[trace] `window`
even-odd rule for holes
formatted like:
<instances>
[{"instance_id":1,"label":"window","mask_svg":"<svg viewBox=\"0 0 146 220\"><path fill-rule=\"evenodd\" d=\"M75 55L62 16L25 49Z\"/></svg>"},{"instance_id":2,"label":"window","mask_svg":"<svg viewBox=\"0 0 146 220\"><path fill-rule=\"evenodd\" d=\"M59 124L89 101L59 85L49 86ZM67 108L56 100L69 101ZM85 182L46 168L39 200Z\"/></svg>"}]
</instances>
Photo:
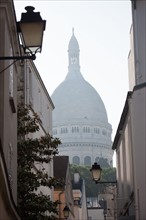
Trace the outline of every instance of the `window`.
<instances>
[{"instance_id":1,"label":"window","mask_svg":"<svg viewBox=\"0 0 146 220\"><path fill-rule=\"evenodd\" d=\"M78 133L79 131L79 127L72 127L72 133Z\"/></svg>"},{"instance_id":2,"label":"window","mask_svg":"<svg viewBox=\"0 0 146 220\"><path fill-rule=\"evenodd\" d=\"M107 131L106 130L102 130L102 134L106 136L107 135Z\"/></svg>"},{"instance_id":3,"label":"window","mask_svg":"<svg viewBox=\"0 0 146 220\"><path fill-rule=\"evenodd\" d=\"M98 163L100 158L98 157L97 157L94 159L96 160L94 161Z\"/></svg>"},{"instance_id":4,"label":"window","mask_svg":"<svg viewBox=\"0 0 146 220\"><path fill-rule=\"evenodd\" d=\"M67 133L68 131L68 129L64 127L65 128L61 128L61 134Z\"/></svg>"},{"instance_id":5,"label":"window","mask_svg":"<svg viewBox=\"0 0 146 220\"><path fill-rule=\"evenodd\" d=\"M14 99L14 68L13 70L14 66L15 65L11 65L12 61L10 61L9 74L9 100L11 108L13 113L16 113L16 109ZM13 56L12 49L11 47L10 50L10 56Z\"/></svg>"},{"instance_id":6,"label":"window","mask_svg":"<svg viewBox=\"0 0 146 220\"><path fill-rule=\"evenodd\" d=\"M90 128L88 127L83 127L83 133L90 133Z\"/></svg>"},{"instance_id":7,"label":"window","mask_svg":"<svg viewBox=\"0 0 146 220\"><path fill-rule=\"evenodd\" d=\"M57 133L57 129L54 129L53 131L53 135L56 135Z\"/></svg>"},{"instance_id":8,"label":"window","mask_svg":"<svg viewBox=\"0 0 146 220\"><path fill-rule=\"evenodd\" d=\"M91 157L87 156L84 158L84 165L91 165Z\"/></svg>"},{"instance_id":9,"label":"window","mask_svg":"<svg viewBox=\"0 0 146 220\"><path fill-rule=\"evenodd\" d=\"M80 158L78 156L74 156L73 158L73 162L72 160L73 164L79 165L80 163Z\"/></svg>"},{"instance_id":10,"label":"window","mask_svg":"<svg viewBox=\"0 0 146 220\"><path fill-rule=\"evenodd\" d=\"M94 128L94 133L95 133L99 134L100 132L99 128Z\"/></svg>"},{"instance_id":11,"label":"window","mask_svg":"<svg viewBox=\"0 0 146 220\"><path fill-rule=\"evenodd\" d=\"M12 91L14 90L13 87L13 80L14 82L13 77L13 65L11 65L10 68L10 72L9 85L9 96L12 97L13 97L14 92Z\"/></svg>"},{"instance_id":12,"label":"window","mask_svg":"<svg viewBox=\"0 0 146 220\"><path fill-rule=\"evenodd\" d=\"M29 80L29 95L28 99L29 97L28 101L29 99L29 104L33 106L33 87L32 78L32 74L30 69L28 66Z\"/></svg>"}]
</instances>

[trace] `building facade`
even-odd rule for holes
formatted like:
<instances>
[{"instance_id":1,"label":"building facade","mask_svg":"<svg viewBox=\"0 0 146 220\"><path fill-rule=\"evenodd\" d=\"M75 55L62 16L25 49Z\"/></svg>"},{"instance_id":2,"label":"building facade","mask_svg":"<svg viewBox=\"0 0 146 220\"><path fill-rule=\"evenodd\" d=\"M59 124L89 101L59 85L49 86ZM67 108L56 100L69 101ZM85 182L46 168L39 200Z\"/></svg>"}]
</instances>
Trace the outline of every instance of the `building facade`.
<instances>
[{"instance_id":1,"label":"building facade","mask_svg":"<svg viewBox=\"0 0 146 220\"><path fill-rule=\"evenodd\" d=\"M118 201L118 215L119 219L127 219L146 220L146 211L145 207L146 201L146 171L145 173L146 165L146 125L146 73L146 22L146 1L134 0L136 1L131 1L132 11L132 18L131 39L131 50L129 54L129 80L130 88L131 92L129 92L127 97L121 118L117 131L112 149L116 149L117 157L117 172L119 197L117 201Z\"/></svg>"},{"instance_id":2,"label":"building facade","mask_svg":"<svg viewBox=\"0 0 146 220\"><path fill-rule=\"evenodd\" d=\"M25 60L21 65L21 70L19 71L18 78L18 92L17 90L18 98L18 104L22 106L29 106L30 108L30 114L37 113L41 119L41 123L39 125L39 131L36 132L32 134L29 134L29 137L34 138L39 138L46 135L47 134L52 135L52 112L54 108L54 105L46 89L38 71L33 61L29 60ZM49 176L53 177L53 163L51 160L50 163L36 164L35 163L35 167L39 170L46 172ZM53 190L48 187L40 187L38 190L38 194L41 190L42 193L46 195L50 195L51 200L53 200Z\"/></svg>"},{"instance_id":3,"label":"building facade","mask_svg":"<svg viewBox=\"0 0 146 220\"><path fill-rule=\"evenodd\" d=\"M16 209L17 201L17 112L16 114L17 106L17 77L19 70L19 62L12 60L0 60L0 219L11 220L15 219L15 220L19 219ZM1 35L0 40L0 57L13 56L19 55L20 51L17 32L15 12L13 2L12 0L4 0L0 2L0 31Z\"/></svg>"},{"instance_id":4,"label":"building facade","mask_svg":"<svg viewBox=\"0 0 146 220\"><path fill-rule=\"evenodd\" d=\"M48 134L52 135L52 113L54 106L52 101L33 62L34 61L11 59L0 59L0 220L18 220L20 218L17 212L17 142L17 104L25 105L29 105L32 113L36 112L41 118L40 128L39 132L35 133L33 137L36 138ZM0 1L0 31L1 35L0 40L0 58L17 56L17 57L21 56L22 51L20 52L21 48L18 36L17 25L14 4L13 0ZM53 162L49 164L37 165L37 169L45 170L49 176L53 176ZM50 195L51 200L53 201L53 190L47 187L41 187L40 191L44 194Z\"/></svg>"},{"instance_id":5,"label":"building facade","mask_svg":"<svg viewBox=\"0 0 146 220\"><path fill-rule=\"evenodd\" d=\"M112 160L113 152L111 148L112 142L111 140L112 128L108 120L106 109L102 100L100 96L97 92L84 78L80 71L79 52L79 45L73 30L72 36L69 42L68 51L68 58L69 64L68 69L68 73L64 81L56 88L51 97L55 106L53 113L53 135L59 137L62 143L59 147L59 151L60 155L69 155L70 163L77 164L81 164L90 165L96 161L100 163L99 161L101 158L104 159L109 166L112 166Z\"/></svg>"},{"instance_id":6,"label":"building facade","mask_svg":"<svg viewBox=\"0 0 146 220\"><path fill-rule=\"evenodd\" d=\"M146 14L146 1L140 1L138 0L133 2L132 13L133 26L134 52L134 67L135 72L132 73L135 75L135 85L133 90L132 103L131 117L132 123L132 132L133 156L134 164L133 162L134 176L134 184L135 204L136 208L135 210L136 220L141 219L139 220L144 220L146 217L146 211L145 207L146 201L146 184L145 186L146 178L146 171L145 173L146 165L146 134L145 136L146 130L146 97L146 61L145 63L146 57L146 18L145 20Z\"/></svg>"},{"instance_id":7,"label":"building facade","mask_svg":"<svg viewBox=\"0 0 146 220\"><path fill-rule=\"evenodd\" d=\"M60 203L58 206L58 214L57 219L64 219L64 217L63 210L66 204L70 211L69 212L69 217L66 219L70 220L74 219L75 220L88 220L87 207L86 199L85 184L84 180L80 177L79 173L74 173L73 179L71 179L70 167L69 162L69 157L67 156L56 156L53 158L54 172L54 177L58 179L61 179L63 183L62 186L56 185L54 189L54 199L60 201Z\"/></svg>"},{"instance_id":8,"label":"building facade","mask_svg":"<svg viewBox=\"0 0 146 220\"><path fill-rule=\"evenodd\" d=\"M81 178L79 174L79 173L75 172L72 180L72 184L73 195L74 203L74 207L75 219L78 220L76 219L80 220L85 219L83 220L88 220L87 205L86 192L85 187L85 183L84 179Z\"/></svg>"},{"instance_id":9,"label":"building facade","mask_svg":"<svg viewBox=\"0 0 146 220\"><path fill-rule=\"evenodd\" d=\"M117 213L118 219L124 220L124 216L128 216L129 218L134 219L135 213L135 207L134 190L135 192L134 185L134 170L133 163L134 165L133 152L132 127L131 114L131 110L132 92L129 92L127 96L124 108L122 113L120 122L117 131L113 144L113 149L116 150L117 164L117 178L118 182L117 203Z\"/></svg>"},{"instance_id":10,"label":"building facade","mask_svg":"<svg viewBox=\"0 0 146 220\"><path fill-rule=\"evenodd\" d=\"M54 188L54 199L60 201L60 203L58 206L58 216L55 218L60 219L64 219L64 217L63 210L66 205L69 209L69 215L68 220L72 220L77 218L75 218L74 207L74 203L72 187L70 171L69 166L69 160L68 156L55 156L53 159L53 163L54 177L61 180L63 184L61 185L63 186L57 186L57 184ZM78 220L78 218L76 219Z\"/></svg>"}]
</instances>

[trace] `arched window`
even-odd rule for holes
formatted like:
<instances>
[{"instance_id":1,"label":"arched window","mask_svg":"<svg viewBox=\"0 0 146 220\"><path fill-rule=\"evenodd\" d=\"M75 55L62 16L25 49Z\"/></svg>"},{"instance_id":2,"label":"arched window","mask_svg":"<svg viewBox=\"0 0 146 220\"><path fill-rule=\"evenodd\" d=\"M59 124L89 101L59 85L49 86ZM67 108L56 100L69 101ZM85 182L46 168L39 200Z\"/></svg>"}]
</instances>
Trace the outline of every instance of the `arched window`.
<instances>
[{"instance_id":1,"label":"arched window","mask_svg":"<svg viewBox=\"0 0 146 220\"><path fill-rule=\"evenodd\" d=\"M63 134L68 132L67 128L63 127L62 129L61 127L61 133Z\"/></svg>"},{"instance_id":2,"label":"arched window","mask_svg":"<svg viewBox=\"0 0 146 220\"><path fill-rule=\"evenodd\" d=\"M100 134L98 133L100 133L99 128L94 128L94 133Z\"/></svg>"},{"instance_id":3,"label":"arched window","mask_svg":"<svg viewBox=\"0 0 146 220\"><path fill-rule=\"evenodd\" d=\"M73 163L74 164L75 164L79 165L80 163L80 158L78 156L74 156L72 161Z\"/></svg>"},{"instance_id":4,"label":"arched window","mask_svg":"<svg viewBox=\"0 0 146 220\"><path fill-rule=\"evenodd\" d=\"M54 129L53 131L53 135L56 135L57 133L57 129Z\"/></svg>"},{"instance_id":5,"label":"arched window","mask_svg":"<svg viewBox=\"0 0 146 220\"><path fill-rule=\"evenodd\" d=\"M83 132L86 133L90 133L90 128L88 127L83 127Z\"/></svg>"},{"instance_id":6,"label":"arched window","mask_svg":"<svg viewBox=\"0 0 146 220\"><path fill-rule=\"evenodd\" d=\"M77 127L72 127L72 133L78 133L79 132L79 128Z\"/></svg>"},{"instance_id":7,"label":"arched window","mask_svg":"<svg viewBox=\"0 0 146 220\"><path fill-rule=\"evenodd\" d=\"M113 161L111 159L110 164L111 168L113 165Z\"/></svg>"},{"instance_id":8,"label":"arched window","mask_svg":"<svg viewBox=\"0 0 146 220\"><path fill-rule=\"evenodd\" d=\"M100 158L98 157L97 157L94 159L96 160L94 161L98 163Z\"/></svg>"},{"instance_id":9,"label":"arched window","mask_svg":"<svg viewBox=\"0 0 146 220\"><path fill-rule=\"evenodd\" d=\"M91 157L87 156L84 158L84 165L91 165Z\"/></svg>"},{"instance_id":10,"label":"arched window","mask_svg":"<svg viewBox=\"0 0 146 220\"><path fill-rule=\"evenodd\" d=\"M107 131L106 130L102 130L102 134L105 135L107 135Z\"/></svg>"}]
</instances>

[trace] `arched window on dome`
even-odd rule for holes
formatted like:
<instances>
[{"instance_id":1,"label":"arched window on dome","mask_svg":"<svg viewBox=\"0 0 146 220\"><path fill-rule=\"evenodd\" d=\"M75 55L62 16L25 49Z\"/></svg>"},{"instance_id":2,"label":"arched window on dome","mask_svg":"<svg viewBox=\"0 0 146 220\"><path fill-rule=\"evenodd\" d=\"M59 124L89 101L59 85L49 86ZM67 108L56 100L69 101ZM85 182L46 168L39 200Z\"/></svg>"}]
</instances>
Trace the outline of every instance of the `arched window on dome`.
<instances>
[{"instance_id":1,"label":"arched window on dome","mask_svg":"<svg viewBox=\"0 0 146 220\"><path fill-rule=\"evenodd\" d=\"M90 133L90 127L83 127L83 133Z\"/></svg>"},{"instance_id":2,"label":"arched window on dome","mask_svg":"<svg viewBox=\"0 0 146 220\"><path fill-rule=\"evenodd\" d=\"M99 134L100 132L99 128L95 127L97 128L94 128L94 133Z\"/></svg>"},{"instance_id":3,"label":"arched window on dome","mask_svg":"<svg viewBox=\"0 0 146 220\"><path fill-rule=\"evenodd\" d=\"M61 133L64 134L62 133L67 133L68 131L66 127L62 127L64 128L61 128Z\"/></svg>"},{"instance_id":4,"label":"arched window on dome","mask_svg":"<svg viewBox=\"0 0 146 220\"><path fill-rule=\"evenodd\" d=\"M80 158L78 156L74 156L72 162L74 164L79 165L80 163Z\"/></svg>"},{"instance_id":5,"label":"arched window on dome","mask_svg":"<svg viewBox=\"0 0 146 220\"><path fill-rule=\"evenodd\" d=\"M53 135L56 135L57 133L57 129L54 129L53 131Z\"/></svg>"},{"instance_id":6,"label":"arched window on dome","mask_svg":"<svg viewBox=\"0 0 146 220\"><path fill-rule=\"evenodd\" d=\"M94 159L96 160L94 161L98 163L100 158L98 157L97 157Z\"/></svg>"},{"instance_id":7,"label":"arched window on dome","mask_svg":"<svg viewBox=\"0 0 146 220\"><path fill-rule=\"evenodd\" d=\"M106 135L105 136L107 135L107 131L106 130L102 130L102 135Z\"/></svg>"},{"instance_id":8,"label":"arched window on dome","mask_svg":"<svg viewBox=\"0 0 146 220\"><path fill-rule=\"evenodd\" d=\"M111 168L113 165L113 161L111 159L110 164Z\"/></svg>"},{"instance_id":9,"label":"arched window on dome","mask_svg":"<svg viewBox=\"0 0 146 220\"><path fill-rule=\"evenodd\" d=\"M78 133L79 131L79 127L72 127L72 133Z\"/></svg>"},{"instance_id":10,"label":"arched window on dome","mask_svg":"<svg viewBox=\"0 0 146 220\"><path fill-rule=\"evenodd\" d=\"M87 156L84 158L84 165L91 165L91 157Z\"/></svg>"}]
</instances>

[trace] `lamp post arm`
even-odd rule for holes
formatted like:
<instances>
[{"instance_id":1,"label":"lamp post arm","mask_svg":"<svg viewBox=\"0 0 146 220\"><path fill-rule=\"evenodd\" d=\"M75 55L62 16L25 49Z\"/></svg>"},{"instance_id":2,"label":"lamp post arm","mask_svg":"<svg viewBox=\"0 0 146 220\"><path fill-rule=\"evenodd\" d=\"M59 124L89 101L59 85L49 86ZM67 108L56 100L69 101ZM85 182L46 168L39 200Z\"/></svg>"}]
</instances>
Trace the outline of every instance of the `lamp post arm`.
<instances>
[{"instance_id":1,"label":"lamp post arm","mask_svg":"<svg viewBox=\"0 0 146 220\"><path fill-rule=\"evenodd\" d=\"M107 184L105 183L109 184L109 183L113 184L117 184L117 181L96 181L96 184Z\"/></svg>"},{"instance_id":2,"label":"lamp post arm","mask_svg":"<svg viewBox=\"0 0 146 220\"><path fill-rule=\"evenodd\" d=\"M36 59L36 55L34 54L27 56L12 56L0 57L0 60L24 60L28 59L31 60L35 60Z\"/></svg>"}]
</instances>

